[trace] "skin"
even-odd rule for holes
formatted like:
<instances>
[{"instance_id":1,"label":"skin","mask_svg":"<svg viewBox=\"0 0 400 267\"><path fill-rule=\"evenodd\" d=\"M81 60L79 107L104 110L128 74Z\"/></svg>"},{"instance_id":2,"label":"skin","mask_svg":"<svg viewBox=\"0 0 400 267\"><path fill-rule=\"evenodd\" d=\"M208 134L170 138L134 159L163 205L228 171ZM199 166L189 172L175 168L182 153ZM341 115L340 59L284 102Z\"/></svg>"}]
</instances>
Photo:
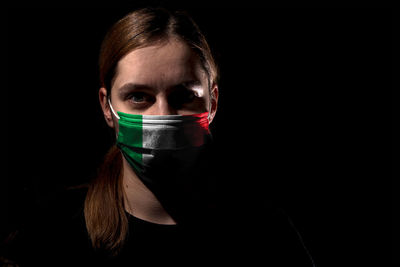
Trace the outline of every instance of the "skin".
<instances>
[{"instance_id":1,"label":"skin","mask_svg":"<svg viewBox=\"0 0 400 267\"><path fill-rule=\"evenodd\" d=\"M148 115L184 115L200 113L209 111L209 122L211 123L216 113L218 100L218 88L217 84L212 84L210 93L207 74L202 67L198 56L183 42L177 39L170 39L162 43L137 49L129 53L118 62L111 90L111 102L115 112L120 111L126 113ZM125 208L127 212L138 218L151 222L161 224L177 224L174 220L164 209L161 204L151 191L143 184L123 156L123 183L125 191ZM99 99L107 124L118 133L118 121L112 113L109 105L107 91L104 87L99 89Z\"/></svg>"}]
</instances>

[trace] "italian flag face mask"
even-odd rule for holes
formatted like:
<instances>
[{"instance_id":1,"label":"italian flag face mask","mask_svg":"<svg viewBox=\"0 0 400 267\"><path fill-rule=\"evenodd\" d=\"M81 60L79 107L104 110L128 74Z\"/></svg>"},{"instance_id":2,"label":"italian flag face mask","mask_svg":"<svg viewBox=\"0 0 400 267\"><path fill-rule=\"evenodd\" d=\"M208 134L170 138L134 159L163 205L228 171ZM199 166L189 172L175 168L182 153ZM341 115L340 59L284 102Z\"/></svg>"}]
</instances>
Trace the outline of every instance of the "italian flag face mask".
<instances>
[{"instance_id":1,"label":"italian flag face mask","mask_svg":"<svg viewBox=\"0 0 400 267\"><path fill-rule=\"evenodd\" d=\"M182 192L178 190L188 190L191 179L198 168L204 167L199 165L200 159L204 149L211 140L211 135L209 129L209 123L208 112L190 115L143 115L129 114L121 112L115 112L110 101L108 99L111 110L118 121L118 133L116 145L119 147L124 157L144 184L158 197L162 199L169 198L173 195L176 199Z\"/></svg>"}]
</instances>

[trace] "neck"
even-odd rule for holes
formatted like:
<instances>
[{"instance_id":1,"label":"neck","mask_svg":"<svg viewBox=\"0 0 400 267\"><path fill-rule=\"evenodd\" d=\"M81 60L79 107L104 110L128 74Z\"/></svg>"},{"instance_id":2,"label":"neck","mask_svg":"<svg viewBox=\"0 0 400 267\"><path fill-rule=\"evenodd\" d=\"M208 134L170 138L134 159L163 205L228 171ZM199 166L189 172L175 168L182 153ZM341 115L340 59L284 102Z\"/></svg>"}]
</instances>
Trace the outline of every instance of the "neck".
<instances>
[{"instance_id":1,"label":"neck","mask_svg":"<svg viewBox=\"0 0 400 267\"><path fill-rule=\"evenodd\" d=\"M132 215L140 219L150 222L160 224L176 224L173 218L168 214L159 201L151 191L146 187L133 170L129 164L123 156L123 185L125 193L125 200L124 202L126 211Z\"/></svg>"}]
</instances>

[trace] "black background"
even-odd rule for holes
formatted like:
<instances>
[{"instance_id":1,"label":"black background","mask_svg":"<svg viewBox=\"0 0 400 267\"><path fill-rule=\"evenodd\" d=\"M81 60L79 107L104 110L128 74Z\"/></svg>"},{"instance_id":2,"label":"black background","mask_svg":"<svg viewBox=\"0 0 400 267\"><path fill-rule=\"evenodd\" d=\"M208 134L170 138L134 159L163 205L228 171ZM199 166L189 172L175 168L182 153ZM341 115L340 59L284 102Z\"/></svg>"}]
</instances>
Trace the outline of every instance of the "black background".
<instances>
[{"instance_id":1,"label":"black background","mask_svg":"<svg viewBox=\"0 0 400 267\"><path fill-rule=\"evenodd\" d=\"M329 9L185 8L197 22L209 41L220 67L220 105L212 128L213 134L224 155L220 160L242 163L228 165L220 183L244 198L254 194L269 194L289 212L319 266L357 266L360 261L370 261L376 257L375 245L381 246L381 237L387 235L390 224L382 224L391 197L383 185L390 183L391 112L392 70L392 11L385 9ZM112 141L98 103L98 80L97 59L100 43L108 28L117 20L136 6L122 8L52 9L8 9L7 83L3 91L6 119L2 126L7 135L6 188L7 227L5 232L12 231L29 220L23 215L57 188L85 183L91 179Z\"/></svg>"}]
</instances>

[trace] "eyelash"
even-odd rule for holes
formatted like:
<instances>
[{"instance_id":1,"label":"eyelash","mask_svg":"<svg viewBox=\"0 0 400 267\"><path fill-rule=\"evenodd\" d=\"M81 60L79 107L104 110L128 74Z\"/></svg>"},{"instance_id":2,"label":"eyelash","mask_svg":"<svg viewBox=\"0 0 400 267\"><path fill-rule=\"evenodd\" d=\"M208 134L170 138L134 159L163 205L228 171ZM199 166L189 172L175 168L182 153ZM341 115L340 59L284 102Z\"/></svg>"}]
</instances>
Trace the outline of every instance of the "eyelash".
<instances>
[{"instance_id":1,"label":"eyelash","mask_svg":"<svg viewBox=\"0 0 400 267\"><path fill-rule=\"evenodd\" d=\"M145 99L146 97L145 93L137 92L135 93L133 93L128 96L128 97L130 100L134 97L141 98ZM134 102L138 103L136 101L132 101ZM141 102L143 101L138 101Z\"/></svg>"},{"instance_id":2,"label":"eyelash","mask_svg":"<svg viewBox=\"0 0 400 267\"><path fill-rule=\"evenodd\" d=\"M132 92L126 96L126 100L130 102L133 106L134 105L139 108L144 107L148 105L153 101L154 101L153 96L150 95L145 92ZM196 94L196 93L190 90L185 90L183 91L174 93L177 95L171 95L172 98L170 98L171 104L178 106L191 103L196 101L197 98L199 98ZM140 101L134 101L133 99L134 97L143 99Z\"/></svg>"},{"instance_id":3,"label":"eyelash","mask_svg":"<svg viewBox=\"0 0 400 267\"><path fill-rule=\"evenodd\" d=\"M130 102L135 105L143 105L147 103L151 97L152 96L150 96L143 92L136 92L129 94L126 96L126 100ZM140 101L134 101L133 99L134 97L138 98L142 98L144 100Z\"/></svg>"}]
</instances>

